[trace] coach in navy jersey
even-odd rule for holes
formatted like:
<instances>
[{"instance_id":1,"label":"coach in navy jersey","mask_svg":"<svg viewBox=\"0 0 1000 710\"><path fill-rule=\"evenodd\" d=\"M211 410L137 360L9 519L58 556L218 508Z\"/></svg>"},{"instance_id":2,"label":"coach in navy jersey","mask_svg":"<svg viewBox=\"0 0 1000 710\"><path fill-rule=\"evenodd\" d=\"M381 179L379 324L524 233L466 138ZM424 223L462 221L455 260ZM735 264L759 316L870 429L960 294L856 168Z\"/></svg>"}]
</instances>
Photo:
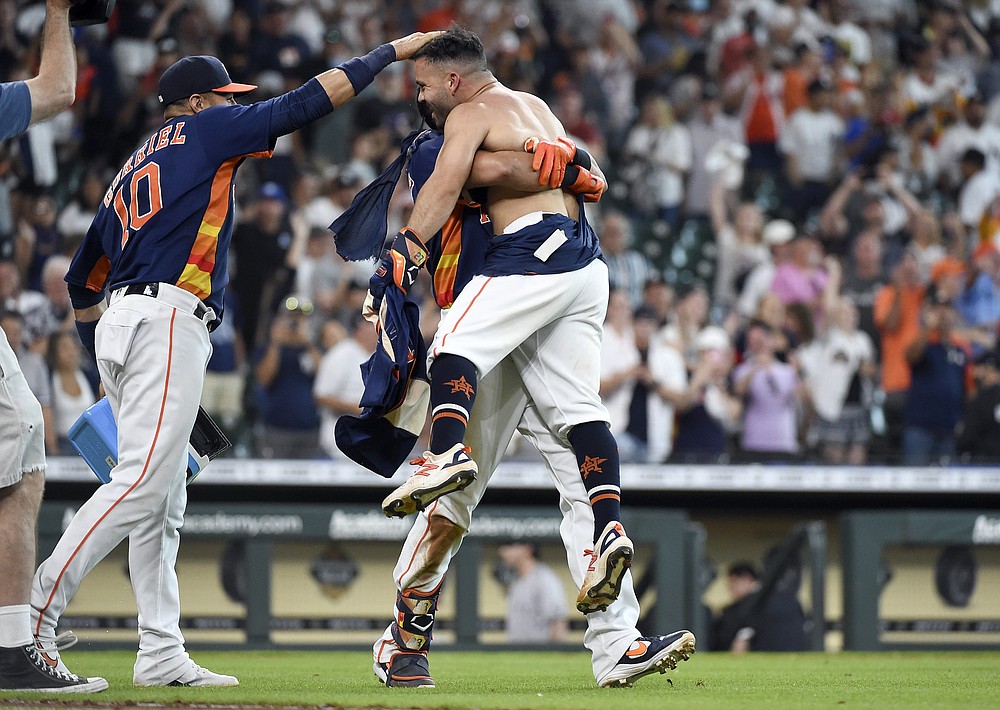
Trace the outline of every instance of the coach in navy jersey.
<instances>
[{"instance_id":1,"label":"coach in navy jersey","mask_svg":"<svg viewBox=\"0 0 1000 710\"><path fill-rule=\"evenodd\" d=\"M110 478L78 511L50 557L36 571L31 597L33 631L54 662L62 664L55 627L86 574L127 536L129 540L129 569L138 607L139 649L132 682L141 686L237 686L238 679L202 668L187 655L179 626L180 604L175 564L186 502L185 476L187 444L196 416L210 350L209 331L222 319L223 293L228 279L226 258L233 230L234 182L237 169L248 157L269 157L277 139L320 118L361 92L390 62L408 58L435 35L417 33L385 45L319 75L293 91L260 103L239 106L233 97L256 87L233 82L219 59L207 56L184 57L165 71L157 84L166 122L128 158L112 182L66 277L82 340L96 360L119 430L119 458Z\"/></svg>"}]
</instances>

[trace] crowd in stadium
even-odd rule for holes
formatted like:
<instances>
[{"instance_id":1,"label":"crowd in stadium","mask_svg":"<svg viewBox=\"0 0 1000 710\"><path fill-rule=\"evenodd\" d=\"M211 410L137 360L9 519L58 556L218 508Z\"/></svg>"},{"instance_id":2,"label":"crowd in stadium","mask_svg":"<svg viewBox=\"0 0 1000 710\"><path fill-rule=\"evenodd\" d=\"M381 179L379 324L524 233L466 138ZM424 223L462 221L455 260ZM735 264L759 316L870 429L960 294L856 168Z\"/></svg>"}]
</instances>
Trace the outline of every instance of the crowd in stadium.
<instances>
[{"instance_id":1,"label":"crowd in stadium","mask_svg":"<svg viewBox=\"0 0 1000 710\"><path fill-rule=\"evenodd\" d=\"M274 96L396 36L459 24L481 35L497 79L546 98L572 137L598 160L610 180L604 200L590 208L612 276L600 387L626 462L798 461L919 464L1000 460L1000 371L996 352L1000 299L1000 2L993 0L372 0L137 0L119 3L110 24L76 29L79 73L74 107L0 147L0 321L46 414L49 453L68 453L67 428L96 397L96 378L81 358L63 276L109 183L127 156L163 122L154 87L162 70L186 54L212 54L222 59L234 80L259 85L243 102ZM399 141L419 125L409 68L392 65L360 97L315 126L279 140L271 160L251 160L241 172L225 322L215 333L203 404L234 437L238 456L340 458L331 434L338 415L358 412L360 365L374 349L374 331L359 315L373 265L341 261L328 226L398 153ZM0 81L30 77L37 63L44 2L0 0ZM412 202L403 184L393 197L388 233L403 226ZM428 338L437 322L427 283L415 290Z\"/></svg>"}]
</instances>

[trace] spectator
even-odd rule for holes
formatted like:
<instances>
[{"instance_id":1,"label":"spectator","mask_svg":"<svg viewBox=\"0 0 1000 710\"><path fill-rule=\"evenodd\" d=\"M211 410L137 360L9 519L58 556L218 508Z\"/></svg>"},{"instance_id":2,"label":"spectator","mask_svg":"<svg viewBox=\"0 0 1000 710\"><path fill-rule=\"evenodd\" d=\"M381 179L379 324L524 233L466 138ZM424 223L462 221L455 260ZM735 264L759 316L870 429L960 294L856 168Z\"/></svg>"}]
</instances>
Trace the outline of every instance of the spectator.
<instances>
[{"instance_id":1,"label":"spectator","mask_svg":"<svg viewBox=\"0 0 1000 710\"><path fill-rule=\"evenodd\" d=\"M746 164L747 178L745 185L745 194L752 194L766 176L781 175L783 167L777 146L784 121L784 76L771 65L771 49L766 45L756 44L747 49L748 65L728 78L724 90L724 107L737 110L742 123L749 154Z\"/></svg>"},{"instance_id":2,"label":"spectator","mask_svg":"<svg viewBox=\"0 0 1000 710\"><path fill-rule=\"evenodd\" d=\"M0 312L0 325L16 357L20 368L27 382L29 388L41 405L46 436L46 453L55 454L56 438L49 433L56 431L53 419L52 399L52 387L48 368L42 356L27 349L24 345L24 320L20 313L8 310Z\"/></svg>"},{"instance_id":3,"label":"spectator","mask_svg":"<svg viewBox=\"0 0 1000 710\"><path fill-rule=\"evenodd\" d=\"M762 232L763 243L768 247L770 257L753 268L745 280L737 304L737 310L744 318L754 315L763 296L771 291L775 273L778 266L786 263L790 256L789 242L795 237L795 228L788 220L778 219L767 223Z\"/></svg>"},{"instance_id":4,"label":"spectator","mask_svg":"<svg viewBox=\"0 0 1000 710\"><path fill-rule=\"evenodd\" d=\"M600 232L601 248L609 270L609 281L614 288L622 291L632 309L637 308L642 302L644 288L648 281L656 276L655 268L646 255L631 247L631 225L627 217L621 213L613 210L606 210L603 215Z\"/></svg>"},{"instance_id":5,"label":"spectator","mask_svg":"<svg viewBox=\"0 0 1000 710\"><path fill-rule=\"evenodd\" d=\"M210 335L212 353L208 363L202 392L201 405L231 438L235 440L244 418L244 397L247 373L247 356L243 342L238 335L238 327L242 314L238 298L231 288L224 293L224 310L227 316Z\"/></svg>"},{"instance_id":6,"label":"spectator","mask_svg":"<svg viewBox=\"0 0 1000 710\"><path fill-rule=\"evenodd\" d=\"M844 133L844 122L831 109L832 87L817 78L808 85L808 103L791 114L782 128L778 147L784 157L785 171L789 186L787 201L794 222L803 223L813 210L817 210L823 206L830 195L833 177L839 173L840 163L839 149Z\"/></svg>"},{"instance_id":7,"label":"spectator","mask_svg":"<svg viewBox=\"0 0 1000 710\"><path fill-rule=\"evenodd\" d=\"M698 359L689 381L675 404L677 412L676 431L671 460L679 462L723 463L727 452L729 434L737 429L742 411L742 404L731 393L728 379L733 363L733 352L728 333L718 326L707 326L697 336Z\"/></svg>"},{"instance_id":8,"label":"spectator","mask_svg":"<svg viewBox=\"0 0 1000 710\"><path fill-rule=\"evenodd\" d=\"M763 216L755 203L747 201L739 205L731 222L726 204L723 184L718 180L712 187L711 202L711 220L717 247L717 254L713 304L724 309L735 307L740 288L747 280L751 272L761 264L770 263L771 258L763 238ZM774 239L773 230L769 235Z\"/></svg>"},{"instance_id":9,"label":"spectator","mask_svg":"<svg viewBox=\"0 0 1000 710\"><path fill-rule=\"evenodd\" d=\"M733 372L734 394L744 402L743 427L740 444L741 453L749 460L788 460L794 458L799 451L798 440L797 408L802 396L801 382L794 366L777 360L774 353L775 338L771 328L758 320L750 325L747 335L746 360Z\"/></svg>"},{"instance_id":10,"label":"spectator","mask_svg":"<svg viewBox=\"0 0 1000 710\"><path fill-rule=\"evenodd\" d=\"M862 465L866 463L868 442L870 438L869 411L873 379L876 374L874 346L869 336L858 328L857 308L847 298L833 298L828 319L828 325L820 337L798 350L797 356L803 372L803 377L816 418L813 423L812 438L820 448L824 461L836 465Z\"/></svg>"},{"instance_id":11,"label":"spectator","mask_svg":"<svg viewBox=\"0 0 1000 710\"><path fill-rule=\"evenodd\" d=\"M946 129L940 137L936 146L938 164L940 164L942 181L947 188L956 189L962 184L961 158L969 149L974 148L983 154L986 159L985 166L995 173L1000 167L1000 127L986 120L986 108L983 96L977 93L967 98L962 114L963 119Z\"/></svg>"},{"instance_id":12,"label":"spectator","mask_svg":"<svg viewBox=\"0 0 1000 710\"><path fill-rule=\"evenodd\" d=\"M931 143L934 137L934 128L929 111L925 108L919 107L906 115L902 133L896 139L895 148L899 157L899 167L906 189L922 200L931 197L939 176L939 159L940 143L937 153Z\"/></svg>"},{"instance_id":13,"label":"spectator","mask_svg":"<svg viewBox=\"0 0 1000 710\"><path fill-rule=\"evenodd\" d=\"M967 389L971 389L972 369L970 352L967 344L955 337L953 330L957 317L953 303L932 284L927 290L924 300L920 326L916 338L905 348L905 355L911 369L911 382L906 401L905 424L902 447L904 463L908 465L925 465L929 463L945 463L954 457L956 452L956 428L962 420L963 406Z\"/></svg>"},{"instance_id":14,"label":"spectator","mask_svg":"<svg viewBox=\"0 0 1000 710\"><path fill-rule=\"evenodd\" d=\"M714 624L710 649L714 651L728 650L738 654L750 651L804 651L808 648L805 632L805 616L797 597L790 591L776 588L754 615L754 595L760 592L760 578L753 564L749 562L732 563L727 572L727 581L731 602L722 612Z\"/></svg>"},{"instance_id":15,"label":"spectator","mask_svg":"<svg viewBox=\"0 0 1000 710\"><path fill-rule=\"evenodd\" d=\"M996 351L989 350L982 353L975 359L973 370L976 388L966 404L965 411L957 443L957 450L963 459L978 463L995 464L1000 458L1000 367Z\"/></svg>"},{"instance_id":16,"label":"spectator","mask_svg":"<svg viewBox=\"0 0 1000 710\"><path fill-rule=\"evenodd\" d=\"M265 297L273 291L277 275L283 271L288 251L292 246L294 240L287 213L287 193L278 183L267 182L258 190L258 198L246 220L238 223L234 231L232 246L235 265L232 285L241 307L241 335L244 346L249 352L256 344L261 315L273 313L277 303L272 303L276 296L272 292L269 300Z\"/></svg>"},{"instance_id":17,"label":"spectator","mask_svg":"<svg viewBox=\"0 0 1000 710\"><path fill-rule=\"evenodd\" d=\"M639 30L638 44L642 54L642 61L637 73L637 91L640 101L649 93L657 93L666 94L670 89L675 78L682 72L696 47L696 42L686 31L683 22L686 5L678 0L654 0L650 11L648 24Z\"/></svg>"},{"instance_id":18,"label":"spectator","mask_svg":"<svg viewBox=\"0 0 1000 710\"><path fill-rule=\"evenodd\" d=\"M617 439L627 430L629 422L629 406L633 398L636 382L644 368L635 342L630 305L626 293L616 288L611 290L603 334L601 356L601 376L599 393L609 413L611 430ZM622 460L636 460L636 453L622 450L619 446Z\"/></svg>"},{"instance_id":19,"label":"spectator","mask_svg":"<svg viewBox=\"0 0 1000 710\"><path fill-rule=\"evenodd\" d=\"M639 363L628 405L626 430L617 436L623 460L627 458L635 462L645 462L650 460L650 438L654 440L653 455L658 456L664 447L660 442L663 438L662 433L666 416L662 402L655 391L655 384L649 368L651 340L660 326L659 315L645 304L632 314L632 332ZM651 432L650 421L656 425Z\"/></svg>"},{"instance_id":20,"label":"spectator","mask_svg":"<svg viewBox=\"0 0 1000 710\"><path fill-rule=\"evenodd\" d=\"M512 643L558 643L565 640L568 629L568 608L560 579L550 567L538 559L538 549L535 544L521 541L512 541L500 546L498 550L501 562L514 573L508 588L506 626L508 641Z\"/></svg>"},{"instance_id":21,"label":"spectator","mask_svg":"<svg viewBox=\"0 0 1000 710\"><path fill-rule=\"evenodd\" d=\"M313 386L313 397L320 414L320 446L326 454L334 458L344 458L335 442L334 430L337 419L344 414L357 416L361 411L359 404L365 388L360 367L376 352L377 334L374 326L359 315L355 317L350 337L345 338L326 351L321 358Z\"/></svg>"},{"instance_id":22,"label":"spectator","mask_svg":"<svg viewBox=\"0 0 1000 710\"><path fill-rule=\"evenodd\" d=\"M890 283L882 287L877 294L873 311L875 324L880 334L881 372L881 388L884 393L883 408L889 451L900 452L907 395L911 382L910 367L905 353L908 346L920 333L920 316L924 290L920 280L918 262L910 252L904 252L902 258L892 269Z\"/></svg>"},{"instance_id":23,"label":"spectator","mask_svg":"<svg viewBox=\"0 0 1000 710\"><path fill-rule=\"evenodd\" d=\"M967 231L967 244L976 244L981 240L980 227L989 208L1000 198L1000 174L986 169L986 159L983 152L975 148L969 148L961 155L959 167L962 178L962 184L958 200L958 209L961 220Z\"/></svg>"},{"instance_id":24,"label":"spectator","mask_svg":"<svg viewBox=\"0 0 1000 710\"><path fill-rule=\"evenodd\" d=\"M704 218L709 216L714 185L722 181L728 191L738 189L742 181L742 167L746 154L745 139L739 121L721 111L720 90L716 84L706 83L702 86L700 102L688 121L691 144L692 158L685 194L684 209L687 218ZM717 154L733 157L732 161L738 168L734 172L733 184L726 183L723 177L729 177L729 173L723 173L725 163L716 170L710 170L708 156Z\"/></svg>"},{"instance_id":25,"label":"spectator","mask_svg":"<svg viewBox=\"0 0 1000 710\"><path fill-rule=\"evenodd\" d=\"M985 243L977 247L973 255L972 262L973 269L967 286L960 292L953 291L948 295L954 300L959 313L965 324L975 331L974 340L980 351L983 349L992 350L996 344L997 331L1000 326L1000 251L991 243Z\"/></svg>"},{"instance_id":26,"label":"spectator","mask_svg":"<svg viewBox=\"0 0 1000 710\"><path fill-rule=\"evenodd\" d=\"M791 242L790 259L776 267L771 289L787 305L794 303L803 303L811 309L817 322L822 320L822 297L827 287L829 275L825 268L822 248L816 239L808 235L800 234Z\"/></svg>"},{"instance_id":27,"label":"spectator","mask_svg":"<svg viewBox=\"0 0 1000 710\"><path fill-rule=\"evenodd\" d=\"M668 345L676 349L682 356L689 367L693 367L698 358L697 348L695 341L697 335L707 323L710 302L707 290L701 284L694 284L680 298L675 309L674 316L657 337Z\"/></svg>"},{"instance_id":28,"label":"spectator","mask_svg":"<svg viewBox=\"0 0 1000 710\"><path fill-rule=\"evenodd\" d=\"M272 322L268 341L259 349L254 370L258 391L260 418L260 434L257 441L260 456L264 458L312 458L319 454L319 417L312 395L313 385L321 354L310 338L308 318L312 310L312 305L290 296L284 303L283 309Z\"/></svg>"},{"instance_id":29,"label":"spectator","mask_svg":"<svg viewBox=\"0 0 1000 710\"><path fill-rule=\"evenodd\" d=\"M86 409L95 403L96 399L92 388L81 368L80 348L76 334L71 331L63 330L51 334L47 340L46 362L51 376L53 430L46 432L47 446L52 452L67 455L75 454L75 450L69 442L68 437L69 429Z\"/></svg>"},{"instance_id":30,"label":"spectator","mask_svg":"<svg viewBox=\"0 0 1000 710\"><path fill-rule=\"evenodd\" d=\"M623 149L628 166L627 177L630 184L630 200L636 209L666 221L675 232L679 224L680 210L684 195L685 176L692 164L692 150L690 134L687 126L676 120L670 101L658 94L652 94L643 102L639 120L628 135Z\"/></svg>"},{"instance_id":31,"label":"spectator","mask_svg":"<svg viewBox=\"0 0 1000 710\"><path fill-rule=\"evenodd\" d=\"M841 294L853 304L857 311L860 330L866 333L875 345L880 340L874 319L874 306L877 292L886 284L886 276L883 267L883 256L882 243L877 232L868 231L861 234L854 240L850 259L844 266Z\"/></svg>"},{"instance_id":32,"label":"spectator","mask_svg":"<svg viewBox=\"0 0 1000 710\"><path fill-rule=\"evenodd\" d=\"M667 283L661 276L657 275L647 281L643 289L643 298L642 307L648 308L658 318L658 327L666 324L673 310L676 294L673 286Z\"/></svg>"}]
</instances>

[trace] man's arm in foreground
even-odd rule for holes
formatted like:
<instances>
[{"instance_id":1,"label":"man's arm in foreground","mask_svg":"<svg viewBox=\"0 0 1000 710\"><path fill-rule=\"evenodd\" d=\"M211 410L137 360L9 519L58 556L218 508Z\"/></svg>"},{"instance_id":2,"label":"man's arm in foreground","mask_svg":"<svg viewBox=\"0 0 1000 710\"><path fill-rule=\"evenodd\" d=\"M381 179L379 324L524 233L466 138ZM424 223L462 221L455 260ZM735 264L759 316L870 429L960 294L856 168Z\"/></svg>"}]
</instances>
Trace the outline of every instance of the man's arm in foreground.
<instances>
[{"instance_id":1,"label":"man's arm in foreground","mask_svg":"<svg viewBox=\"0 0 1000 710\"><path fill-rule=\"evenodd\" d=\"M69 11L71 4L68 0L48 0L43 35L39 72L37 76L25 81L31 97L32 110L30 123L34 124L51 117L71 106L75 98L77 69L76 64L76 52L69 27Z\"/></svg>"}]
</instances>

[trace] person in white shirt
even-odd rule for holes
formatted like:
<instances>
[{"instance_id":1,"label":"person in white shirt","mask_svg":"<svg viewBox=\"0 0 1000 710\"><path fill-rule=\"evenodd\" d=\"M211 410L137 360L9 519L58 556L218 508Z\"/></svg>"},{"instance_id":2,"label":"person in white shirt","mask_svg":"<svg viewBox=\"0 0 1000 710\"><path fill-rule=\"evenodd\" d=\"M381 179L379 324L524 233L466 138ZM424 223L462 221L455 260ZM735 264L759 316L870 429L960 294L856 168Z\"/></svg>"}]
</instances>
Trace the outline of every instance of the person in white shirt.
<instances>
[{"instance_id":1,"label":"person in white shirt","mask_svg":"<svg viewBox=\"0 0 1000 710\"><path fill-rule=\"evenodd\" d=\"M816 416L813 425L812 436L821 449L824 460L832 464L864 465L867 454L867 443L871 435L867 402L870 394L871 380L876 373L874 344L868 334L858 328L858 312L848 298L838 297L833 299L828 312L829 325L823 334L798 350L797 355L811 403Z\"/></svg>"},{"instance_id":2,"label":"person in white shirt","mask_svg":"<svg viewBox=\"0 0 1000 710\"><path fill-rule=\"evenodd\" d=\"M938 143L936 151L942 177L947 185L957 188L962 178L959 164L962 156L968 148L976 148L986 156L986 168L994 172L1000 170L1000 127L986 121L986 108L983 98L980 94L975 94L967 99L963 112L964 119L945 130Z\"/></svg>"},{"instance_id":3,"label":"person in white shirt","mask_svg":"<svg viewBox=\"0 0 1000 710\"><path fill-rule=\"evenodd\" d=\"M692 165L692 149L690 132L685 124L676 121L670 102L661 95L652 95L643 103L639 122L633 127L626 140L624 152L635 172L630 197L637 208L667 221L673 230L679 226L680 209L684 196L685 175Z\"/></svg>"},{"instance_id":4,"label":"person in white shirt","mask_svg":"<svg viewBox=\"0 0 1000 710\"><path fill-rule=\"evenodd\" d=\"M637 378L642 368L633 330L630 305L626 293L619 289L613 289L610 293L608 309L604 324L601 355L601 376L599 393L609 413L611 431L618 440L628 425L629 406L631 402ZM623 461L632 461L634 457L620 446L620 453Z\"/></svg>"},{"instance_id":5,"label":"person in white shirt","mask_svg":"<svg viewBox=\"0 0 1000 710\"><path fill-rule=\"evenodd\" d=\"M986 169L986 157L983 152L975 148L969 148L963 154L960 161L960 168L964 181L959 194L958 210L961 221L967 231L968 244L973 246L978 242L980 225L987 210L1000 195L1000 176L995 171Z\"/></svg>"},{"instance_id":6,"label":"person in white shirt","mask_svg":"<svg viewBox=\"0 0 1000 710\"><path fill-rule=\"evenodd\" d=\"M820 209L832 192L833 180L840 168L840 148L844 134L844 124L840 117L830 108L832 96L831 87L823 81L815 80L808 85L808 104L794 111L785 123L778 142L778 148L784 157L786 173L790 187L787 204L794 213L797 221L805 219L811 209Z\"/></svg>"},{"instance_id":7,"label":"person in white shirt","mask_svg":"<svg viewBox=\"0 0 1000 710\"><path fill-rule=\"evenodd\" d=\"M778 219L769 222L765 225L762 234L763 241L770 251L770 257L753 268L744 282L737 304L737 310L742 317L751 318L756 312L761 298L770 291L776 267L788 259L790 250L788 244L796 235L795 226L786 220Z\"/></svg>"},{"instance_id":8,"label":"person in white shirt","mask_svg":"<svg viewBox=\"0 0 1000 710\"><path fill-rule=\"evenodd\" d=\"M359 404L364 388L360 367L375 351L377 335L370 323L358 315L351 336L340 341L322 356L313 385L313 397L320 410L320 447L333 458L344 458L336 444L334 430L337 419L343 414L358 415L361 411Z\"/></svg>"},{"instance_id":9,"label":"person in white shirt","mask_svg":"<svg viewBox=\"0 0 1000 710\"><path fill-rule=\"evenodd\" d=\"M80 351L74 331L62 330L48 336L46 358L52 382L52 412L54 425L52 433L46 432L50 447L55 452L65 455L76 453L68 441L69 430L82 413L96 401L93 389L80 367Z\"/></svg>"}]
</instances>

